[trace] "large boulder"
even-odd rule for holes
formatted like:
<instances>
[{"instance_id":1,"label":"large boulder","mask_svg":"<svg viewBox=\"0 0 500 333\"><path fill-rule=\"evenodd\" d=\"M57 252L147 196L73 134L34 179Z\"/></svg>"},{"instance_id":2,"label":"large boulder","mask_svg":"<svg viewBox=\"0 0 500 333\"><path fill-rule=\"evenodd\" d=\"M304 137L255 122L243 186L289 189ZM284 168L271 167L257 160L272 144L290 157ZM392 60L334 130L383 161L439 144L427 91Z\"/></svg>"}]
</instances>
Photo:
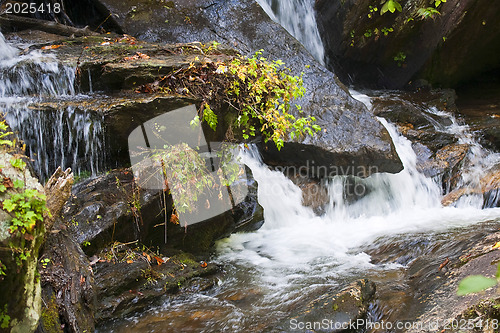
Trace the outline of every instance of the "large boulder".
<instances>
[{"instance_id":1,"label":"large boulder","mask_svg":"<svg viewBox=\"0 0 500 333\"><path fill-rule=\"evenodd\" d=\"M97 177L84 180L74 186L72 196L65 206L63 213L63 219L70 235L76 243L86 245L85 250L88 254L93 254L114 241L129 242L139 240L150 245L165 247L173 247L196 253L205 252L210 248L217 239L229 236L231 232L242 229L255 229L262 225L263 217L262 208L257 202L257 185L247 168L246 180L248 192L244 198L235 205L232 209L195 224L187 226L172 223L173 205L172 198L168 193L155 189L141 188L138 184L131 169L120 169ZM200 206L200 210L206 209Z\"/></svg>"},{"instance_id":2,"label":"large boulder","mask_svg":"<svg viewBox=\"0 0 500 333\"><path fill-rule=\"evenodd\" d=\"M382 5L379 1L366 0L328 1L318 0L316 4L318 27L323 37L329 64L343 81L369 87L401 88L414 78L424 78L435 84L446 86L453 86L477 76L486 71L497 68L500 64L497 56L500 44L499 23L497 19L500 9L498 4L483 0L469 0L457 2L443 2L438 8L441 14L435 14L433 18L422 19L418 12L420 8L434 7L434 1L430 5L428 0L408 0L398 1L402 7L402 12L380 14Z\"/></svg>"},{"instance_id":3,"label":"large boulder","mask_svg":"<svg viewBox=\"0 0 500 333\"><path fill-rule=\"evenodd\" d=\"M295 75L304 72L304 84L307 91L306 96L300 100L305 115L315 116L322 130L313 137L307 137L299 142L288 142L279 153L271 144L265 147L263 155L266 162L270 164L313 169L311 165L327 167L321 176L330 176L340 173L338 166L359 166L358 175L367 176L375 170L382 172L399 172L402 168L387 131L374 118L360 102L354 100L346 89L333 74L318 64L304 48L280 26L269 18L256 2L249 0L242 1L230 0L218 2L199 0L162 2L101 0L100 2L112 15L123 31L138 38L156 42L166 42L173 43L198 41L204 43L215 40L235 49L248 56L261 48L265 51L265 55L272 59L282 59Z\"/></svg>"}]
</instances>

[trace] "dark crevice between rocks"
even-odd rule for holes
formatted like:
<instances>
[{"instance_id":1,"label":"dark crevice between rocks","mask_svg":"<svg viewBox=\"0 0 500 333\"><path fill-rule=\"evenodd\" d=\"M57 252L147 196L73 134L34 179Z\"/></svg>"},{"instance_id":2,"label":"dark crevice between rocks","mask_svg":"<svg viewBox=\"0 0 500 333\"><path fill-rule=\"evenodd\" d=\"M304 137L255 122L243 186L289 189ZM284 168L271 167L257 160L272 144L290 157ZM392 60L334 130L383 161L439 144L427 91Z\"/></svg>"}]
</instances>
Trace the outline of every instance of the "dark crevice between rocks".
<instances>
[{"instance_id":1,"label":"dark crevice between rocks","mask_svg":"<svg viewBox=\"0 0 500 333\"><path fill-rule=\"evenodd\" d=\"M489 71L498 70L500 64L498 55L500 42L499 23L497 19L500 7L486 0L473 1L469 0L455 4L443 3L438 9L441 15L423 20L418 17L417 9L429 6L428 1L414 0L399 1L404 9L400 12L380 14L380 2L368 0L350 0L335 2L320 0L315 2L319 30L325 45L328 66L347 84L368 88L382 89L380 88L399 89L411 85L419 79L425 79L436 87L454 88L481 76ZM394 30L386 34L382 33L382 28L391 28ZM371 12L369 6L378 7L379 11ZM403 54L405 58L396 61L397 54Z\"/></svg>"}]
</instances>

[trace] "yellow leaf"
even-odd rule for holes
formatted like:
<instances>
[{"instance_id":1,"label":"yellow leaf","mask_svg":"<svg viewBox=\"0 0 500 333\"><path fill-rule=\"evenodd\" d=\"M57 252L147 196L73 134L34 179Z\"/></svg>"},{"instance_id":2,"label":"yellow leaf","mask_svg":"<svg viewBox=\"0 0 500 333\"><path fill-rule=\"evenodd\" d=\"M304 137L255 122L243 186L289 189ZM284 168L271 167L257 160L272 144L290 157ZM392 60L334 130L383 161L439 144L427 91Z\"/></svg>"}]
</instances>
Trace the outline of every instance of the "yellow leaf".
<instances>
[{"instance_id":1,"label":"yellow leaf","mask_svg":"<svg viewBox=\"0 0 500 333\"><path fill-rule=\"evenodd\" d=\"M494 245L492 249L500 248L500 241L498 242Z\"/></svg>"}]
</instances>

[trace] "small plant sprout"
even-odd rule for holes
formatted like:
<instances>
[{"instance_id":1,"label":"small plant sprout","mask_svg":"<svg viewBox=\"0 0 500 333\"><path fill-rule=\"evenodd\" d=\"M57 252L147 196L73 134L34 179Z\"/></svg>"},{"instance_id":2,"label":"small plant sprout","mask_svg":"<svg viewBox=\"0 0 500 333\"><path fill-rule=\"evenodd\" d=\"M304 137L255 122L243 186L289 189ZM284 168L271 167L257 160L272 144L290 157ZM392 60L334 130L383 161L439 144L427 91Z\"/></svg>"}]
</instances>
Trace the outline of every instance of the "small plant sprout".
<instances>
[{"instance_id":1,"label":"small plant sprout","mask_svg":"<svg viewBox=\"0 0 500 333\"><path fill-rule=\"evenodd\" d=\"M402 11L402 9L401 4L397 1L399 0L388 0L384 2L380 11L381 16L382 15L388 11L392 13L394 13L396 10L400 12Z\"/></svg>"}]
</instances>

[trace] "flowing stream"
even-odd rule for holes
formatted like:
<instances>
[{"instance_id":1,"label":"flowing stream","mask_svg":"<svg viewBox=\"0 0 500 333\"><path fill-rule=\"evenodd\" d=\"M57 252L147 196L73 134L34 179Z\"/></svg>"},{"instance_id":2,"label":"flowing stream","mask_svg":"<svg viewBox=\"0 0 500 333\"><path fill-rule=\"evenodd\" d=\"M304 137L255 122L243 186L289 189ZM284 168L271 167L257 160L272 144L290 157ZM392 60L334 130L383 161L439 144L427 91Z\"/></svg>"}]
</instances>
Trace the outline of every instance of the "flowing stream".
<instances>
[{"instance_id":1,"label":"flowing stream","mask_svg":"<svg viewBox=\"0 0 500 333\"><path fill-rule=\"evenodd\" d=\"M500 222L500 208L481 209L483 203L475 195L459 202L456 207L441 207L441 188L437 181L426 177L417 171L416 164L417 159L410 142L396 131L395 126L383 119L379 119L389 132L405 168L399 174L376 174L364 179L356 179L365 195L355 202L347 200L346 176L336 176L328 185L330 201L324 215L318 216L309 208L302 206L302 191L280 172L271 170L263 164L256 148L242 149L240 156L252 172L259 185L258 200L264 208L265 222L262 228L254 232L234 234L218 242L215 259L225 267L226 271L220 278L217 287L207 292L196 292L171 299L167 297L162 305L154 307L146 314L130 318L113 329L117 332L168 332L178 330L185 332L287 332L294 331L289 318L305 310L308 303L320 295L331 294L357 279L366 277L381 283L382 294L392 292L386 285L401 284L398 288L408 288L403 272L416 260L424 261L420 265L425 274L448 257L456 257L471 240L481 237L496 228L495 223ZM429 108L434 114L452 120L450 125L439 128L456 135L473 146L469 158L472 162L464 177L468 181L481 176L483 170L499 161L500 156L482 148L467 130L467 126L460 125L451 114ZM394 309L412 302L392 297L391 305L374 303L371 315L379 318L415 320L414 314L390 316ZM352 92L358 99L369 103L369 97Z\"/></svg>"},{"instance_id":2,"label":"flowing stream","mask_svg":"<svg viewBox=\"0 0 500 333\"><path fill-rule=\"evenodd\" d=\"M100 328L99 332L293 332L289 319L306 309L308 303L321 295L334 293L353 281L365 277L384 284L407 282L401 274L412 262L426 255L434 263L459 254L463 245L478 235L489 232L500 219L500 208L483 209L482 196L467 195L454 207L441 207L442 193L437 181L424 176L416 168L417 159L410 142L397 132L394 125L380 119L391 135L405 170L397 174L376 174L364 179L355 179L361 192L357 201L346 200L349 196L346 177L336 176L328 183L329 203L321 217L302 205L302 191L280 172L272 170L263 164L256 147L241 148L240 158L251 170L259 185L258 201L264 207L265 223L259 231L235 234L218 242L213 259L224 267L224 273L219 275L216 286L208 290L187 292L176 298L165 297L160 304L155 304L146 312ZM74 89L74 68L60 66L54 56L34 51L24 54L7 44L0 33L0 106L11 126L27 144L36 169L42 178L47 176L60 164L78 171L99 172L105 159L102 120L98 116L73 108L49 110L40 106L41 102L56 96L60 99L86 99L85 95L77 95ZM317 59L322 60L320 38L315 27L311 1L290 2L287 8L283 2L260 0L261 6L279 14L274 17L304 42ZM486 150L478 144L466 126L459 124L453 115L437 109L429 109L435 116L450 119L450 125L435 124L436 129L456 135L460 141L472 145L468 166L462 181L473 185L486 170L500 161L500 156ZM374 304L370 316L389 318L391 313L381 305ZM370 107L369 96L353 93ZM292 13L300 13L301 19L295 19ZM385 248L385 254L380 255L380 248ZM304 24L293 25L292 21Z\"/></svg>"},{"instance_id":3,"label":"flowing stream","mask_svg":"<svg viewBox=\"0 0 500 333\"><path fill-rule=\"evenodd\" d=\"M16 48L5 42L4 36L0 32L0 75L2 79L0 83L0 106L8 123L27 147L27 154L33 161L33 166L40 179L45 180L60 166L64 168L71 167L75 175L84 172L94 175L103 170L106 157L104 139L103 116L73 107L62 106L65 100L71 101L78 106L78 101L88 99L89 96L77 94L75 90L75 68L61 65L54 55L37 50L26 53L22 53ZM56 108L44 106L44 102L54 100L56 97L61 106ZM23 45L24 49L30 45Z\"/></svg>"},{"instance_id":4,"label":"flowing stream","mask_svg":"<svg viewBox=\"0 0 500 333\"><path fill-rule=\"evenodd\" d=\"M313 7L313 0L290 0L286 1L272 0L256 0L259 4L273 20L279 23L306 48L317 61L324 65L325 62L324 57L325 54L322 40L316 24L315 13Z\"/></svg>"}]
</instances>

